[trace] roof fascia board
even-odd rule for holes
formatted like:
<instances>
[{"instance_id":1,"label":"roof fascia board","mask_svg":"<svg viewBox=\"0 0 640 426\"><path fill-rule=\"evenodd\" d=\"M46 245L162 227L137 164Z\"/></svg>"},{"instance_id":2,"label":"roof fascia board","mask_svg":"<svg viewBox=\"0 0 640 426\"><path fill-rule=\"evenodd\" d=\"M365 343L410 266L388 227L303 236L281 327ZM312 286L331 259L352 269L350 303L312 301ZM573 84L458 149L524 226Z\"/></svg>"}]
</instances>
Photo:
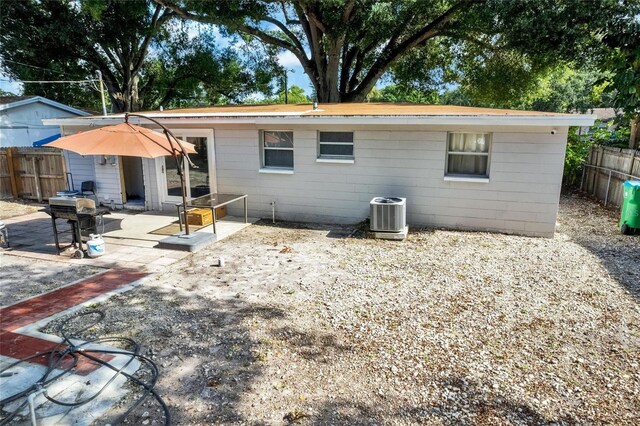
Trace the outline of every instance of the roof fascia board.
<instances>
[{"instance_id":1,"label":"roof fascia board","mask_svg":"<svg viewBox=\"0 0 640 426\"><path fill-rule=\"evenodd\" d=\"M282 116L274 117L238 116L222 117L218 116L178 117L164 115L156 118L165 124L290 124L359 125L455 125L500 126L592 126L597 118L593 115L522 116L455 116L451 115L429 116L353 116L347 117L325 116ZM43 119L44 124L72 126L101 126L122 123L123 117L109 117L53 119ZM135 124L148 124L131 116L129 121Z\"/></svg>"},{"instance_id":2,"label":"roof fascia board","mask_svg":"<svg viewBox=\"0 0 640 426\"><path fill-rule=\"evenodd\" d=\"M441 115L439 116L397 116L393 117L381 116L357 116L345 117L325 116L301 117L278 122L276 123L315 124L343 124L366 125L370 124L383 125L464 125L503 126L548 126L552 125L563 126L592 126L595 120L595 116L512 116L463 116ZM260 124L274 123L273 119L261 118L256 118L255 123Z\"/></svg>"},{"instance_id":3,"label":"roof fascia board","mask_svg":"<svg viewBox=\"0 0 640 426\"><path fill-rule=\"evenodd\" d=\"M75 114L81 116L87 116L92 115L89 113L58 102L39 96L35 96L31 98L25 99L8 104L0 105L0 110L6 110L38 102Z\"/></svg>"}]
</instances>

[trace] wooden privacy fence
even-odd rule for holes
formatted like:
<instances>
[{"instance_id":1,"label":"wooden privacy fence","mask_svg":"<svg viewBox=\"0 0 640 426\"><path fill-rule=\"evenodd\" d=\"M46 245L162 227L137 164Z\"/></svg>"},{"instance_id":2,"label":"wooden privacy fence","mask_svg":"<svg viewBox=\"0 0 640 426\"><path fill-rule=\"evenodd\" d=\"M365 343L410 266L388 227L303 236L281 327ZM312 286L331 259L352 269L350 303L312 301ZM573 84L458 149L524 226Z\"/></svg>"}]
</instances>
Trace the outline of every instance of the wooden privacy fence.
<instances>
[{"instance_id":1,"label":"wooden privacy fence","mask_svg":"<svg viewBox=\"0 0 640 426\"><path fill-rule=\"evenodd\" d=\"M623 190L622 185L625 180L640 180L640 150L626 149L593 145L583 169L581 184L581 190L589 193L608 205L621 206L623 198Z\"/></svg>"},{"instance_id":2,"label":"wooden privacy fence","mask_svg":"<svg viewBox=\"0 0 640 426\"><path fill-rule=\"evenodd\" d=\"M40 201L47 199L51 196L55 196L56 192L65 190L67 185L65 163L62 151L54 148L40 147L36 148L26 147L0 149L0 198L17 198L34 199Z\"/></svg>"}]
</instances>

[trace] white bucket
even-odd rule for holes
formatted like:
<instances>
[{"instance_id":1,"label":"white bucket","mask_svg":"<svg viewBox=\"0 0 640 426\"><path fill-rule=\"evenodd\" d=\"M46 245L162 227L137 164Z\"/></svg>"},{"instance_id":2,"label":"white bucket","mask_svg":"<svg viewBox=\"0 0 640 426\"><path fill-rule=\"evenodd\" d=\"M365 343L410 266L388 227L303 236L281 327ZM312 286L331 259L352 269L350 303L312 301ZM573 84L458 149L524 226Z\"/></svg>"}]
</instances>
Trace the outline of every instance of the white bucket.
<instances>
[{"instance_id":1,"label":"white bucket","mask_svg":"<svg viewBox=\"0 0 640 426\"><path fill-rule=\"evenodd\" d=\"M105 254L105 245L104 241L99 234L90 234L90 238L87 242L87 253L91 258L95 258L101 256Z\"/></svg>"}]
</instances>

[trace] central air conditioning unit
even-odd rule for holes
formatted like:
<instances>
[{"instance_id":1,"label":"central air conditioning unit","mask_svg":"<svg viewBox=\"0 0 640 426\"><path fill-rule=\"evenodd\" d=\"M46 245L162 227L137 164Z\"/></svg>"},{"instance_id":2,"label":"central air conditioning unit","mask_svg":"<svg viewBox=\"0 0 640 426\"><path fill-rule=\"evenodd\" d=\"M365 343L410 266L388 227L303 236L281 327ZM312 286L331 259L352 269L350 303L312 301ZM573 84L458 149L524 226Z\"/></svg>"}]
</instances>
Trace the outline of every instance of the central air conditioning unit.
<instances>
[{"instance_id":1,"label":"central air conditioning unit","mask_svg":"<svg viewBox=\"0 0 640 426\"><path fill-rule=\"evenodd\" d=\"M406 227L406 198L386 197L374 197L370 203L370 230L376 232L403 232Z\"/></svg>"}]
</instances>

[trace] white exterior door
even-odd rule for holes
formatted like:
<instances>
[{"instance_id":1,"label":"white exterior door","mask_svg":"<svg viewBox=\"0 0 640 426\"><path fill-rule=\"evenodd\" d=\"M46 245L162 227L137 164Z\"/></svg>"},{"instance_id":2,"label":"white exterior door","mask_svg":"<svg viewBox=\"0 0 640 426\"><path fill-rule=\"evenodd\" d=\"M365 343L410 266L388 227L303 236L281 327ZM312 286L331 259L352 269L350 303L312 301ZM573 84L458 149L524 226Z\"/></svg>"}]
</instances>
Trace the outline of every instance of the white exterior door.
<instances>
[{"instance_id":1,"label":"white exterior door","mask_svg":"<svg viewBox=\"0 0 640 426\"><path fill-rule=\"evenodd\" d=\"M191 154L189 157L196 167L187 167L185 171L186 193L187 199L196 198L216 191L215 167L215 150L213 136L213 130L191 129L189 130L172 130L176 137L180 139L195 145L197 154ZM163 202L180 202L182 198L182 189L176 161L173 157L167 156L156 159L159 173L158 179Z\"/></svg>"}]
</instances>

